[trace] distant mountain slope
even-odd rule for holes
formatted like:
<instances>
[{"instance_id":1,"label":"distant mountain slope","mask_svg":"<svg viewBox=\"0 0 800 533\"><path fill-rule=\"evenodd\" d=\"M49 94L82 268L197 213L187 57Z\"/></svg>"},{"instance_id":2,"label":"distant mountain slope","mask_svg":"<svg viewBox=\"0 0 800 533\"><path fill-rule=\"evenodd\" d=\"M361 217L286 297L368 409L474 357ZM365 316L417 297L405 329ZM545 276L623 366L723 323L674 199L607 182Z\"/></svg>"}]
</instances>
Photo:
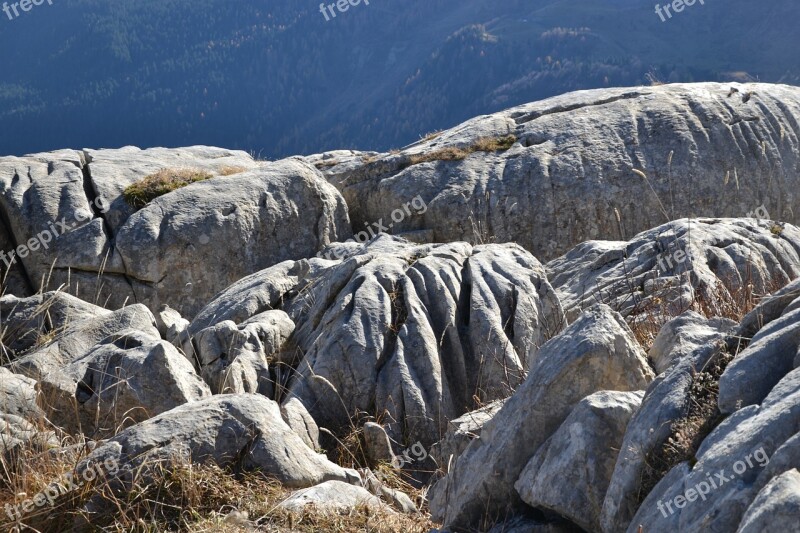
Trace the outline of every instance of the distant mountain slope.
<instances>
[{"instance_id":1,"label":"distant mountain slope","mask_svg":"<svg viewBox=\"0 0 800 533\"><path fill-rule=\"evenodd\" d=\"M592 0L378 0L356 6L326 23L317 2L262 0L78 0L39 5L13 21L0 14L0 153L30 152L66 146L183 145L202 143L251 150L267 158L337 148L386 149L416 140L420 134L454 125L469 117L576 89L649 83L651 79L674 81L753 79L797 84L800 73L800 35L796 29L800 6L795 0L768 0L757 5L743 0L698 4L662 23L651 4L633 0L596 1Z\"/></svg>"}]
</instances>

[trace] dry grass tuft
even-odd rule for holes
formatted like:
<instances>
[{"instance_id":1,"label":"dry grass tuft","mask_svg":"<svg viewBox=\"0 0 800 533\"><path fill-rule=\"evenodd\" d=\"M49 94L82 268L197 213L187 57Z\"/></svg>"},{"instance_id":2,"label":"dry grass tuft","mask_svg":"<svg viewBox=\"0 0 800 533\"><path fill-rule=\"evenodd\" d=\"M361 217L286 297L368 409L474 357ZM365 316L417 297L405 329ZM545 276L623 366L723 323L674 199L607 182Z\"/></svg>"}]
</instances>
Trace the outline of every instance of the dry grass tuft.
<instances>
[{"instance_id":1,"label":"dry grass tuft","mask_svg":"<svg viewBox=\"0 0 800 533\"><path fill-rule=\"evenodd\" d=\"M297 532L396 532L424 533L434 527L426 515L405 515L384 510L356 509L350 512L327 512L311 507L298 514L278 507L291 493L277 482L258 473L235 473L212 464L152 463L146 478L134 479L129 490L120 491L104 481L83 487L51 506L45 504L36 515L28 514L22 520L23 527L33 527L44 533L53 533L70 530L78 523L77 531L145 531L150 532L173 531L190 532L213 531L242 532L246 531ZM0 493L0 507L29 497L72 470L81 454L55 460L32 462L19 466L13 487L6 487L8 478L3 477ZM83 507L90 498L103 497L103 505L95 506L91 515ZM15 497L21 486L19 480L25 480L24 496ZM0 524L2 530L10 530L14 524L7 522Z\"/></svg>"},{"instance_id":2,"label":"dry grass tuft","mask_svg":"<svg viewBox=\"0 0 800 533\"><path fill-rule=\"evenodd\" d=\"M490 152L505 151L511 148L517 141L517 137L512 134L503 137L493 138L481 138L477 140L471 145L462 148L458 147L448 147L425 153L409 155L409 166L426 162L443 161L455 161L462 160L474 153L479 152Z\"/></svg>"},{"instance_id":3,"label":"dry grass tuft","mask_svg":"<svg viewBox=\"0 0 800 533\"><path fill-rule=\"evenodd\" d=\"M222 166L218 171L219 176L228 176L237 174L242 173L248 170L246 167L240 166Z\"/></svg>"},{"instance_id":4,"label":"dry grass tuft","mask_svg":"<svg viewBox=\"0 0 800 533\"><path fill-rule=\"evenodd\" d=\"M162 169L127 187L123 192L123 196L128 204L135 208L139 209L145 206L152 200L193 183L209 179L214 176L205 170L187 168L183 169Z\"/></svg>"}]
</instances>

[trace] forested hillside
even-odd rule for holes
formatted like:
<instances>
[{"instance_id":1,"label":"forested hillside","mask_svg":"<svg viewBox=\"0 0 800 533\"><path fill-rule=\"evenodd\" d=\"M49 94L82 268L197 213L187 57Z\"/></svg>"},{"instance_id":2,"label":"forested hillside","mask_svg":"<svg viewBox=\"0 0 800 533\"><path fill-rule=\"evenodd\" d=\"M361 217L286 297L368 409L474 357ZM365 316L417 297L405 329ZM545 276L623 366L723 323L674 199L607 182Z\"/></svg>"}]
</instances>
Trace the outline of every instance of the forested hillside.
<instances>
[{"instance_id":1,"label":"forested hillside","mask_svg":"<svg viewBox=\"0 0 800 533\"><path fill-rule=\"evenodd\" d=\"M695 6L662 23L650 4L632 0L598 2L591 0L372 0L326 21L314 1L196 0L75 0L46 3L11 21L0 13L0 148L3 153L21 153L62 147L207 144L246 149L269 158L336 148L385 149L410 143L422 134L454 125L468 117L576 89L644 84L656 81L748 80L795 83L800 75L800 35L795 28L800 6L792 0L770 0L757 5L741 0Z\"/></svg>"}]
</instances>

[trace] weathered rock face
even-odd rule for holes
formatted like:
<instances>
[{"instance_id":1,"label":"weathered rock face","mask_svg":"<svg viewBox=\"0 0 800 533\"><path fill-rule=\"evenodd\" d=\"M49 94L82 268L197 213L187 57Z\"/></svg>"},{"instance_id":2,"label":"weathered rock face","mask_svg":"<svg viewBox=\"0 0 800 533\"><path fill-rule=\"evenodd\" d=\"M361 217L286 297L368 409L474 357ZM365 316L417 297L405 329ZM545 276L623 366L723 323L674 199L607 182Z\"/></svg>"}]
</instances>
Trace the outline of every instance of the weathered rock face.
<instances>
[{"instance_id":1,"label":"weathered rock face","mask_svg":"<svg viewBox=\"0 0 800 533\"><path fill-rule=\"evenodd\" d=\"M800 348L800 281L791 284L773 298L779 301L784 300L784 309L778 316L770 317L770 321L754 335L748 347L732 361L720 378L719 407L722 413L729 414L743 407L759 404L787 372L798 366L796 357ZM762 308L767 306L760 306L754 313L763 317ZM786 296L795 298L786 302ZM777 302L771 302L773 309Z\"/></svg>"},{"instance_id":2,"label":"weathered rock face","mask_svg":"<svg viewBox=\"0 0 800 533\"><path fill-rule=\"evenodd\" d=\"M72 323L87 319L109 315L110 311L88 303L63 292L48 292L27 298L19 298L11 294L0 297L0 345L5 351L4 355L7 360L13 359L15 355L24 352L52 336L57 335Z\"/></svg>"},{"instance_id":3,"label":"weathered rock face","mask_svg":"<svg viewBox=\"0 0 800 533\"><path fill-rule=\"evenodd\" d=\"M738 325L734 320L717 317L709 319L693 311L688 311L666 323L658 333L648 354L654 365L657 373L660 374L682 359L690 355L693 351L706 344L722 338Z\"/></svg>"},{"instance_id":4,"label":"weathered rock face","mask_svg":"<svg viewBox=\"0 0 800 533\"><path fill-rule=\"evenodd\" d=\"M656 379L647 392L642 405L629 424L604 505L602 520L603 532L620 531L657 530L694 531L701 527L710 531L735 531L758 492L774 478L794 467L800 459L800 446L797 401L800 382L800 369L792 370L791 361L797 349L797 342L791 343L791 317L799 295L798 282L794 282L762 301L731 333L697 348ZM719 403L724 412L732 413L705 438L696 453L697 463L693 466L685 462L677 465L653 488L640 507L643 473L650 454L662 447L672 431L673 423L686 416L691 399L690 387L698 369L706 369L726 354L735 355L719 382ZM784 343L782 350L775 351L775 338ZM679 508L674 504L678 496L683 499ZM708 488L709 478L719 484ZM700 484L705 494L697 496ZM752 372L741 372L747 366Z\"/></svg>"},{"instance_id":5,"label":"weathered rock face","mask_svg":"<svg viewBox=\"0 0 800 533\"><path fill-rule=\"evenodd\" d=\"M568 316L574 316L583 308L597 301L605 302L631 321L639 315L674 316L693 307L713 315L724 315L728 308L736 308L755 295L769 294L800 275L800 230L792 225L778 226L770 221L751 219L694 219L675 221L641 233L628 242L586 242L546 265L549 279L558 292Z\"/></svg>"},{"instance_id":6,"label":"weathered rock face","mask_svg":"<svg viewBox=\"0 0 800 533\"><path fill-rule=\"evenodd\" d=\"M18 374L14 374L5 368L0 367L0 457L8 458L7 454L19 446L25 445L58 446L58 438L50 431L42 431L43 413L38 405L37 398L36 381Z\"/></svg>"},{"instance_id":7,"label":"weathered rock face","mask_svg":"<svg viewBox=\"0 0 800 533\"><path fill-rule=\"evenodd\" d=\"M662 480L644 502L628 528L629 533L636 532L641 525L645 532L659 528L664 515L673 516L678 526L677 531L684 532L703 530L717 532L736 531L748 508L769 479L761 475L776 450L800 431L800 368L785 376L760 405L745 407L724 420L703 442L696 454L697 462L687 473L684 466L683 474L676 479L668 476ZM685 494L686 500L683 505L675 505L668 495ZM698 500L700 491L705 492L702 502ZM694 490L694 496L690 497L688 489ZM668 509L657 514L655 509ZM716 486L711 485L710 478Z\"/></svg>"},{"instance_id":8,"label":"weathered rock face","mask_svg":"<svg viewBox=\"0 0 800 533\"><path fill-rule=\"evenodd\" d=\"M780 85L704 83L580 91L479 117L392 154L365 157L361 164L355 164L352 157L342 157L342 164L322 168L347 201L354 227L390 220L392 213L420 194L428 209L423 213L398 219L391 231L432 230L434 242L464 240L473 242L491 234L500 242L515 241L544 260L558 256L580 242L593 239L622 239L667 221L687 217L742 217L762 207L772 219L800 223L800 200L796 193L800 184L800 88ZM480 138L498 138L512 134L519 140L508 151L476 152L459 161L436 161L414 164L414 157L427 156L437 160L436 151L474 146ZM644 171L646 180L632 170Z\"/></svg>"},{"instance_id":9,"label":"weathered rock face","mask_svg":"<svg viewBox=\"0 0 800 533\"><path fill-rule=\"evenodd\" d=\"M224 320L241 325L268 309L282 309L296 325L291 339L302 358L288 386L290 396L300 400L321 427L334 428L348 427L353 413L387 414L389 436L400 444L420 441L427 447L439 440L449 421L474 407L474 396L485 402L507 396L522 380L529 366L536 360L539 347L563 326L560 305L539 262L517 245L492 245L473 247L465 243L417 246L382 235L356 254L339 262L320 259L279 265L249 277L227 289L200 312L188 330L184 350L193 355L203 350L197 340ZM277 384L283 379L270 374Z\"/></svg>"},{"instance_id":10,"label":"weathered rock face","mask_svg":"<svg viewBox=\"0 0 800 533\"><path fill-rule=\"evenodd\" d=\"M258 393L272 398L275 393L275 377L270 370L270 364L290 363L296 354L288 340L294 329L294 322L282 311L274 310L258 314L238 325L232 321L224 321L200 331L195 337L196 354L202 375L215 394L224 393Z\"/></svg>"},{"instance_id":11,"label":"weathered rock face","mask_svg":"<svg viewBox=\"0 0 800 533\"><path fill-rule=\"evenodd\" d=\"M661 449L672 433L673 424L687 415L690 392L697 369L706 368L715 358L720 357L725 343L721 341L703 346L677 362L675 366L658 376L648 388L641 405L628 424L603 505L601 521L603 531L608 533L625 530L638 509L646 470L649 464L649 456Z\"/></svg>"},{"instance_id":12,"label":"weathered rock face","mask_svg":"<svg viewBox=\"0 0 800 533\"><path fill-rule=\"evenodd\" d=\"M794 468L775 478L761 491L748 509L736 533L756 533L773 532L777 533L791 531L797 528L800 511L800 471Z\"/></svg>"},{"instance_id":13,"label":"weathered rock face","mask_svg":"<svg viewBox=\"0 0 800 533\"><path fill-rule=\"evenodd\" d=\"M88 300L113 309L127 303L142 302L154 310L166 303L190 317L223 288L249 274L284 260L313 256L325 245L351 236L347 210L342 198L314 167L299 159L260 164L245 154L206 146L172 150L127 148L115 150L64 151L0 159L0 242L6 252L24 245L15 262L2 267L11 270L9 289L18 296L30 294L47 282L52 288L66 283L66 290ZM120 195L125 187L160 168L203 168L217 177L164 195L135 213Z\"/></svg>"},{"instance_id":14,"label":"weathered rock face","mask_svg":"<svg viewBox=\"0 0 800 533\"><path fill-rule=\"evenodd\" d=\"M589 395L602 390L619 391L642 391L653 378L642 349L632 337L632 333L620 316L605 305L598 305L589 309L563 332L543 346L525 381L494 417L484 427L480 438L473 441L444 478L433 487L430 505L434 518L443 520L446 527L476 527L483 518L495 518L507 509L522 506L514 485L527 464L539 448L562 424L577 403Z\"/></svg>"},{"instance_id":15,"label":"weathered rock face","mask_svg":"<svg viewBox=\"0 0 800 533\"><path fill-rule=\"evenodd\" d=\"M528 463L515 484L517 492L525 503L533 507L548 510L567 518L587 531L600 531L600 516L606 491L612 475L626 427L632 415L641 403L643 392L617 392L601 391L585 398L576 406L561 426L537 451Z\"/></svg>"},{"instance_id":16,"label":"weathered rock face","mask_svg":"<svg viewBox=\"0 0 800 533\"><path fill-rule=\"evenodd\" d=\"M505 399L501 399L449 421L447 432L442 439L432 447L431 454L438 466L446 472L451 464L462 454L472 440L479 438L484 427L499 411L505 403Z\"/></svg>"},{"instance_id":17,"label":"weathered rock face","mask_svg":"<svg viewBox=\"0 0 800 533\"><path fill-rule=\"evenodd\" d=\"M220 466L262 471L266 475L273 477L288 487L303 488L331 480L359 483L360 477L357 472L341 468L309 448L282 420L278 404L260 395L248 394L244 395L217 395L201 401L183 405L129 428L97 448L86 460L93 463L114 462L119 465L118 480L129 481L134 475L146 476L146 469L151 468L159 461L190 461L196 463L211 461Z\"/></svg>"},{"instance_id":18,"label":"weathered rock face","mask_svg":"<svg viewBox=\"0 0 800 533\"><path fill-rule=\"evenodd\" d=\"M144 305L136 304L113 312L105 313L93 318L87 318L70 323L50 342L28 353L14 361L11 366L14 370L37 379L52 372L57 372L62 368L84 356L93 348L111 335L126 330L134 330L153 339L159 339L159 334L152 314Z\"/></svg>"},{"instance_id":19,"label":"weathered rock face","mask_svg":"<svg viewBox=\"0 0 800 533\"><path fill-rule=\"evenodd\" d=\"M80 358L60 369L49 372L39 383L48 418L62 428L73 433L81 432L92 438L105 438L115 435L119 430L188 402L197 401L212 395L210 389L195 372L190 362L171 345L140 332L128 330L111 336Z\"/></svg>"}]
</instances>

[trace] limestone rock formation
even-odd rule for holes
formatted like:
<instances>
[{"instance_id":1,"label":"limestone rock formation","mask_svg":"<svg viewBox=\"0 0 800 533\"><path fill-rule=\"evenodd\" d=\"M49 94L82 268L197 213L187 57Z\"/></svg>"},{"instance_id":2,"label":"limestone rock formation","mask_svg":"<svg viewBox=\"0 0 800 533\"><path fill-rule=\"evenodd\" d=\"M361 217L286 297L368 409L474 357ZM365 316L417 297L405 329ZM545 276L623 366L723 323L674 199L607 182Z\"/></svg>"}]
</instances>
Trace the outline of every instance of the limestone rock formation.
<instances>
[{"instance_id":1,"label":"limestone rock formation","mask_svg":"<svg viewBox=\"0 0 800 533\"><path fill-rule=\"evenodd\" d=\"M783 85L698 83L579 91L481 116L392 153L364 155L359 163L355 154L312 159L317 163L328 161L323 171L346 199L354 229L381 221L392 222L392 214L419 195L428 209L410 216L395 215L393 233L430 230L433 242L464 240L477 243L491 235L498 242L517 242L545 262L564 253L580 242L598 239L625 239L670 220L688 217L745 217L753 214L795 224L800 223L800 199L797 195L800 159L800 88ZM516 140L511 146L505 138L511 134Z\"/></svg>"}]
</instances>

